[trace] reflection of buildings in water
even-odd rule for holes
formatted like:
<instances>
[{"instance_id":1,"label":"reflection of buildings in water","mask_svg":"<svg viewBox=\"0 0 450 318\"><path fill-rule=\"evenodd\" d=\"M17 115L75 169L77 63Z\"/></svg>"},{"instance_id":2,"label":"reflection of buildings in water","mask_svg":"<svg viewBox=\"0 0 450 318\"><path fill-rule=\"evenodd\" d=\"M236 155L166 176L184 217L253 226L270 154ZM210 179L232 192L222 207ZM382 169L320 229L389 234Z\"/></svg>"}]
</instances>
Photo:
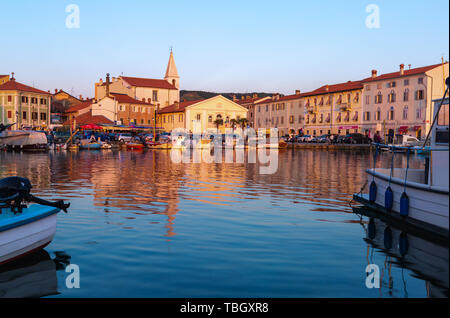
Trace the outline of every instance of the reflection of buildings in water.
<instances>
[{"instance_id":1,"label":"reflection of buildings in water","mask_svg":"<svg viewBox=\"0 0 450 318\"><path fill-rule=\"evenodd\" d=\"M57 253L55 259L51 259L49 254L45 250L41 250L28 256L0 266L0 298L18 298L41 297L60 294L57 289L58 285L56 270L64 270L66 266L70 263L70 256L64 253Z\"/></svg>"},{"instance_id":2,"label":"reflection of buildings in water","mask_svg":"<svg viewBox=\"0 0 450 318\"><path fill-rule=\"evenodd\" d=\"M381 277L380 296L385 289L391 295L401 291L394 288L394 282L391 274L392 266L393 265L402 269L402 275L404 268L414 272L414 276L425 281L426 295L430 297L447 298L449 285L449 266L448 268L449 256L448 245L446 246L406 232L389 225L377 218L370 218L368 225L363 225L366 232L367 252L366 256L368 264L373 264L373 254L374 250L382 252L385 256L385 263L379 264ZM406 283L403 276L402 277L403 281L396 284L402 287L404 296L408 296Z\"/></svg>"}]
</instances>

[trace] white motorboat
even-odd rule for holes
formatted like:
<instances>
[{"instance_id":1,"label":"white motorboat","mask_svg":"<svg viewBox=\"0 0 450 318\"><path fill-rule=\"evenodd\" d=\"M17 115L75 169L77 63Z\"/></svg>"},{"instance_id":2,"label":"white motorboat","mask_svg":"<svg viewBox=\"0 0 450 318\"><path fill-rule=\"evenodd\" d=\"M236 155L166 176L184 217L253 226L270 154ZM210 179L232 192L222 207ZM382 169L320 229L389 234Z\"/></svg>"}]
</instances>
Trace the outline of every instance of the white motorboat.
<instances>
[{"instance_id":1,"label":"white motorboat","mask_svg":"<svg viewBox=\"0 0 450 318\"><path fill-rule=\"evenodd\" d=\"M48 150L48 143L47 139L46 134L42 132L23 130L18 130L12 131L8 130L0 131L0 145L4 145L10 150L38 150L43 151Z\"/></svg>"},{"instance_id":2,"label":"white motorboat","mask_svg":"<svg viewBox=\"0 0 450 318\"><path fill-rule=\"evenodd\" d=\"M391 215L413 225L448 237L449 231L449 98L444 98L439 100L434 100L435 115L430 133L431 143L429 150L431 153L424 169L394 168L392 163L390 169L375 168L367 169L369 189L369 194L355 194L354 199L382 213ZM407 151L412 152L417 149L405 147Z\"/></svg>"},{"instance_id":3,"label":"white motorboat","mask_svg":"<svg viewBox=\"0 0 450 318\"><path fill-rule=\"evenodd\" d=\"M0 180L0 264L12 261L23 256L37 251L43 248L51 242L56 232L56 214L62 210L66 211L70 204L66 204L62 201L51 202L35 197L30 194L31 185L28 179L17 177L11 177ZM34 202L38 204L25 205L26 202Z\"/></svg>"}]
</instances>

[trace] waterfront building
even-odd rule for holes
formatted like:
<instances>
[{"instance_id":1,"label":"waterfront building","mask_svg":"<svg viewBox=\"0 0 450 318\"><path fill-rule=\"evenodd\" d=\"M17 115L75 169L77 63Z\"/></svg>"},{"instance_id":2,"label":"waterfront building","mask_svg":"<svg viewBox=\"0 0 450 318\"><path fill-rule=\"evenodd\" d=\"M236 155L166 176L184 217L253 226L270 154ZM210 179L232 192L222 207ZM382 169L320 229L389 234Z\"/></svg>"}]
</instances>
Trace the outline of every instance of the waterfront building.
<instances>
[{"instance_id":1,"label":"waterfront building","mask_svg":"<svg viewBox=\"0 0 450 318\"><path fill-rule=\"evenodd\" d=\"M363 86L361 81L348 81L348 82L330 85L328 84L310 92L302 94L302 100L305 118L304 127L304 133L310 135L319 136L325 134L336 134L343 135L362 131L361 122L361 116L362 108L361 99Z\"/></svg>"},{"instance_id":2,"label":"waterfront building","mask_svg":"<svg viewBox=\"0 0 450 318\"><path fill-rule=\"evenodd\" d=\"M84 101L82 95L79 95L79 98L75 97L61 89L55 89L52 95L51 112L51 124L60 124L67 120L67 118L65 115L67 110L73 106L79 105Z\"/></svg>"},{"instance_id":3,"label":"waterfront building","mask_svg":"<svg viewBox=\"0 0 450 318\"><path fill-rule=\"evenodd\" d=\"M406 134L415 136L419 138L423 137L428 133L432 121L433 107L432 100L442 98L445 88L444 80L449 76L449 71L448 62L444 63L432 65L422 67L405 69L404 63L400 65L399 71L380 75L378 75L376 70L372 70L372 76L363 81L364 88L363 105L363 118L362 125L364 131L373 135L377 130L383 135L392 136Z\"/></svg>"},{"instance_id":4,"label":"waterfront building","mask_svg":"<svg viewBox=\"0 0 450 318\"><path fill-rule=\"evenodd\" d=\"M293 95L283 96L279 94L274 94L271 98L257 102L254 106L254 126L256 130L262 128L277 128L279 136L282 136L288 134L298 134L303 131L304 115L302 100L302 95L298 89Z\"/></svg>"},{"instance_id":5,"label":"waterfront building","mask_svg":"<svg viewBox=\"0 0 450 318\"><path fill-rule=\"evenodd\" d=\"M109 95L104 97L98 101L92 103L91 108L93 116L103 116L107 118L118 125L124 125L128 126L132 125L137 126L144 126L153 127L155 112L155 107L153 104L143 101L135 99L125 94L111 93Z\"/></svg>"},{"instance_id":6,"label":"waterfront building","mask_svg":"<svg viewBox=\"0 0 450 318\"><path fill-rule=\"evenodd\" d=\"M235 97L235 95L233 95L233 101L242 106L248 109L248 111L247 118L249 127L255 128L255 109L256 105L271 98L268 96L264 97L259 97L256 93L251 96L242 96L240 100Z\"/></svg>"},{"instance_id":7,"label":"waterfront building","mask_svg":"<svg viewBox=\"0 0 450 318\"><path fill-rule=\"evenodd\" d=\"M221 132L225 132L225 128L230 128L234 125L232 119L238 119L247 118L247 114L248 110L244 107L220 95L207 99L192 101L187 101L177 102L167 107L157 110L157 126L162 127L165 131L169 132L176 128L184 128L193 133L202 133L207 130L214 131L218 128ZM222 124L217 123L222 122Z\"/></svg>"},{"instance_id":8,"label":"waterfront building","mask_svg":"<svg viewBox=\"0 0 450 318\"><path fill-rule=\"evenodd\" d=\"M95 99L100 100L111 93L124 94L130 96L131 98L153 104L158 107L163 108L180 101L180 80L172 52L171 51L164 79L156 79L132 77L126 76L112 77L111 81L107 75L106 81L101 80L95 84Z\"/></svg>"},{"instance_id":9,"label":"waterfront building","mask_svg":"<svg viewBox=\"0 0 450 318\"><path fill-rule=\"evenodd\" d=\"M49 124L50 116L51 94L33 87L17 82L13 74L9 80L0 85L0 123L5 124L17 123L11 128L15 129L28 128L35 128L39 127L43 128L47 128Z\"/></svg>"}]
</instances>

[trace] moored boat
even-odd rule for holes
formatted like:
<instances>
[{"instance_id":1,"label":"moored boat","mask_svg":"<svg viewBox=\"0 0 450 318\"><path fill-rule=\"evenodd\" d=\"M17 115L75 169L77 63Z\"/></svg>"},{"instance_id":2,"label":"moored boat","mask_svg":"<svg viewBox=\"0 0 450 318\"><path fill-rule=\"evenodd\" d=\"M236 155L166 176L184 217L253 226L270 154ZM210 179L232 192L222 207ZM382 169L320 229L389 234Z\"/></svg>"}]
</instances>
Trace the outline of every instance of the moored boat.
<instances>
[{"instance_id":1,"label":"moored boat","mask_svg":"<svg viewBox=\"0 0 450 318\"><path fill-rule=\"evenodd\" d=\"M362 203L370 208L399 219L414 226L448 237L449 233L449 121L448 117L449 111L449 98L434 101L435 114L429 137L431 138L430 155L426 160L425 169L409 169L409 164L404 168L393 168L393 157L390 169L380 168L373 168L366 171L368 175L369 193L364 195L355 194L354 199ZM409 161L410 154L416 150L412 147L401 147L406 150ZM395 156L394 151L391 156Z\"/></svg>"},{"instance_id":2,"label":"moored boat","mask_svg":"<svg viewBox=\"0 0 450 318\"><path fill-rule=\"evenodd\" d=\"M62 201L51 202L35 197L30 193L31 185L28 179L17 177L11 177L0 180L0 264L12 261L23 256L37 251L43 248L51 242L56 232L56 214L62 210L66 211L70 204L66 204ZM34 202L34 204L27 205L28 202Z\"/></svg>"}]
</instances>

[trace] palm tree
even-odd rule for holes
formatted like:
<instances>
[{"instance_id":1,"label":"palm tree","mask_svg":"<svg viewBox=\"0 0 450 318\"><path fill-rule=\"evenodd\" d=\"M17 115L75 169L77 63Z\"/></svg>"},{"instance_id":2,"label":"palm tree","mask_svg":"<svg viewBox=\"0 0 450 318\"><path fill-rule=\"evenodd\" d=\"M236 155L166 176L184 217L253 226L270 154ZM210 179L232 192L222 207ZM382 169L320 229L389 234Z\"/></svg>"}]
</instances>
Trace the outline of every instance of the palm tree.
<instances>
[{"instance_id":1,"label":"palm tree","mask_svg":"<svg viewBox=\"0 0 450 318\"><path fill-rule=\"evenodd\" d=\"M219 126L223 125L223 119L219 118L218 118L212 122L216 125L217 131L219 128Z\"/></svg>"},{"instance_id":2,"label":"palm tree","mask_svg":"<svg viewBox=\"0 0 450 318\"><path fill-rule=\"evenodd\" d=\"M233 118L233 119L230 120L230 124L231 124L233 130L234 130L236 125L238 124L238 120L237 120Z\"/></svg>"},{"instance_id":3,"label":"palm tree","mask_svg":"<svg viewBox=\"0 0 450 318\"><path fill-rule=\"evenodd\" d=\"M245 118L240 118L238 121L239 125L244 129L247 125L248 124L248 120Z\"/></svg>"}]
</instances>

